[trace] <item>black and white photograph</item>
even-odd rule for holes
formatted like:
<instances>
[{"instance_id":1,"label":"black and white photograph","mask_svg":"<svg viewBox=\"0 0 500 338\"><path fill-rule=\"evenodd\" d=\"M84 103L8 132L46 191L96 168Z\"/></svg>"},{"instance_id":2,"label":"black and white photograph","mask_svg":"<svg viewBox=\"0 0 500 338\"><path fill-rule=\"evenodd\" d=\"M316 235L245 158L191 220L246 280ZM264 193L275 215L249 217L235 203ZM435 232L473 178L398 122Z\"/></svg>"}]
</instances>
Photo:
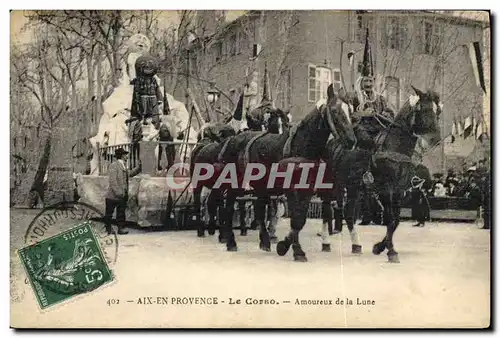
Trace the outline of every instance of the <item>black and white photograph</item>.
<instances>
[{"instance_id":1,"label":"black and white photograph","mask_svg":"<svg viewBox=\"0 0 500 338\"><path fill-rule=\"evenodd\" d=\"M489 329L492 324L492 229L491 18L490 10L322 10L285 9L219 10L185 9L169 10L25 9L10 11L10 207L10 327L14 329L130 328L143 329L416 329Z\"/></svg>"}]
</instances>

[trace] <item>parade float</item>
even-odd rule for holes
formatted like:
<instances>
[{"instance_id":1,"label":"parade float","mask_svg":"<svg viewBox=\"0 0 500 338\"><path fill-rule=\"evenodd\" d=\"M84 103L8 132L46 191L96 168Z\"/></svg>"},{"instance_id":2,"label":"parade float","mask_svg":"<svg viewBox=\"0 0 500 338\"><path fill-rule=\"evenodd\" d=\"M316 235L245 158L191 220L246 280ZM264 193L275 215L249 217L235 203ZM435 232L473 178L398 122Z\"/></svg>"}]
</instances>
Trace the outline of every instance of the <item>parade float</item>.
<instances>
[{"instance_id":1,"label":"parade float","mask_svg":"<svg viewBox=\"0 0 500 338\"><path fill-rule=\"evenodd\" d=\"M183 206L189 205L191 197L188 189L176 190L169 189L166 183L167 170L173 163L168 163L167 156L161 156L162 150L169 146L175 148L175 163L189 163L190 153L196 144L197 131L190 124L191 117L184 104L167 93L159 77L154 77L165 98L158 108L166 113L158 115L161 128L166 128L174 138L169 142L158 142L158 130L153 123L144 124L137 120L138 126L131 122L131 108L134 91L133 81L136 77L136 65L148 55L151 45L149 39L142 34L133 35L129 40L126 61L122 65L123 73L120 83L109 97L103 104L103 114L100 120L97 134L90 139L93 151L89 175L75 174L76 190L80 201L94 206L104 212L105 197L108 187L107 167L115 160L114 153L117 148L123 148L129 152L129 167L133 168L140 164L142 169L139 175L130 178L127 220L142 227L166 225L170 219L180 219L176 213ZM174 173L176 181L189 181L188 172L181 168ZM141 140L134 139L134 129L140 128ZM164 109L164 104L168 105L168 113ZM134 147L141 148L137 153Z\"/></svg>"}]
</instances>

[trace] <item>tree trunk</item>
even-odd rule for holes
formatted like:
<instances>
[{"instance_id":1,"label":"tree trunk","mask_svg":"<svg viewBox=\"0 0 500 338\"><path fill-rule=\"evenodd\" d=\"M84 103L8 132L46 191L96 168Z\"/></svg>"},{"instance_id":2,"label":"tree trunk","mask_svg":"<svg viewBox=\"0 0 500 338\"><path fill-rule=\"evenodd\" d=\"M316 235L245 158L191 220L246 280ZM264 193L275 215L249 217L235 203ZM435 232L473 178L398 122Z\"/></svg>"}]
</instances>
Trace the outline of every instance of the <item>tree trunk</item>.
<instances>
[{"instance_id":1,"label":"tree trunk","mask_svg":"<svg viewBox=\"0 0 500 338\"><path fill-rule=\"evenodd\" d=\"M121 19L122 21L121 15L118 10L115 14L115 18L113 24L113 44L112 48L113 56L113 87L116 88L119 84L119 76L121 71L120 68L120 55L119 51L120 43L122 32L122 24Z\"/></svg>"},{"instance_id":2,"label":"tree trunk","mask_svg":"<svg viewBox=\"0 0 500 338\"><path fill-rule=\"evenodd\" d=\"M43 201L44 191L44 178L46 173L48 169L51 149L52 147L52 137L51 133L49 133L45 142L45 144L39 161L38 168L29 192L27 204L30 208L34 208L36 206L38 197Z\"/></svg>"}]
</instances>

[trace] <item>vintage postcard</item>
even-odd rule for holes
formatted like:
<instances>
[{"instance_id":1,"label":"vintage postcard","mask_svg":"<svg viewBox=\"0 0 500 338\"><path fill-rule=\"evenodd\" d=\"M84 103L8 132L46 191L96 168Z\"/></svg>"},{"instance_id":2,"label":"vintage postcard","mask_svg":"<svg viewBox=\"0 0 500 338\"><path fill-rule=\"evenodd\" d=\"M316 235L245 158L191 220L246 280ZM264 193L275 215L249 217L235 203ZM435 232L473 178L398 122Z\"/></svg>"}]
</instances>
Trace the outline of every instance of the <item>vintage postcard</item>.
<instances>
[{"instance_id":1,"label":"vintage postcard","mask_svg":"<svg viewBox=\"0 0 500 338\"><path fill-rule=\"evenodd\" d=\"M10 324L12 328L487 328L491 327L491 169L490 82L491 44L489 11L263 10L13 10L10 14Z\"/></svg>"}]
</instances>

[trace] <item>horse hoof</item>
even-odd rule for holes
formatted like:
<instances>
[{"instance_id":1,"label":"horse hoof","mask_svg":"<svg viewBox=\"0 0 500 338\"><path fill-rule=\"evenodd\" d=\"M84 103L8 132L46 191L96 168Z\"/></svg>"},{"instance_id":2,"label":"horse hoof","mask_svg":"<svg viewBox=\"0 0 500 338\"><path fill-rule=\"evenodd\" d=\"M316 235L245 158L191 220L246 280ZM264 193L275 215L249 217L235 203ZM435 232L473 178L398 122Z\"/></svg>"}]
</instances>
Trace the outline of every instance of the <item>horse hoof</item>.
<instances>
[{"instance_id":1,"label":"horse hoof","mask_svg":"<svg viewBox=\"0 0 500 338\"><path fill-rule=\"evenodd\" d=\"M227 251L231 252L235 252L238 251L237 248L237 246L230 246L232 247L227 247Z\"/></svg>"},{"instance_id":2,"label":"horse hoof","mask_svg":"<svg viewBox=\"0 0 500 338\"><path fill-rule=\"evenodd\" d=\"M271 236L270 238L270 242L274 244L278 242L278 238L275 236Z\"/></svg>"},{"instance_id":3,"label":"horse hoof","mask_svg":"<svg viewBox=\"0 0 500 338\"><path fill-rule=\"evenodd\" d=\"M393 254L389 255L388 253L388 262L391 263L400 263L400 261L397 253Z\"/></svg>"},{"instance_id":4,"label":"horse hoof","mask_svg":"<svg viewBox=\"0 0 500 338\"><path fill-rule=\"evenodd\" d=\"M280 256L285 256L288 251L290 247L290 246L287 242L283 241L279 241L277 244L276 251L277 249L277 254Z\"/></svg>"},{"instance_id":5,"label":"horse hoof","mask_svg":"<svg viewBox=\"0 0 500 338\"><path fill-rule=\"evenodd\" d=\"M215 234L216 230L214 229L209 229L208 232L209 236L210 234L211 236Z\"/></svg>"},{"instance_id":6,"label":"horse hoof","mask_svg":"<svg viewBox=\"0 0 500 338\"><path fill-rule=\"evenodd\" d=\"M294 261L299 262L307 262L308 260L306 256L304 255L294 255Z\"/></svg>"},{"instance_id":7,"label":"horse hoof","mask_svg":"<svg viewBox=\"0 0 500 338\"><path fill-rule=\"evenodd\" d=\"M361 254L362 252L362 246L360 245L354 245L353 243L352 248L352 253L355 254Z\"/></svg>"},{"instance_id":8,"label":"horse hoof","mask_svg":"<svg viewBox=\"0 0 500 338\"><path fill-rule=\"evenodd\" d=\"M261 242L260 244L259 242L259 248L263 251L270 252L271 250L270 245L267 245Z\"/></svg>"},{"instance_id":9,"label":"horse hoof","mask_svg":"<svg viewBox=\"0 0 500 338\"><path fill-rule=\"evenodd\" d=\"M202 238L206 237L205 236L204 232L198 232L197 235L197 237Z\"/></svg>"},{"instance_id":10,"label":"horse hoof","mask_svg":"<svg viewBox=\"0 0 500 338\"><path fill-rule=\"evenodd\" d=\"M322 244L322 252L331 252L331 245L329 244Z\"/></svg>"},{"instance_id":11,"label":"horse hoof","mask_svg":"<svg viewBox=\"0 0 500 338\"><path fill-rule=\"evenodd\" d=\"M383 244L379 243L378 243L373 246L372 252L374 255L378 255L384 251L385 250L385 246Z\"/></svg>"},{"instance_id":12,"label":"horse hoof","mask_svg":"<svg viewBox=\"0 0 500 338\"><path fill-rule=\"evenodd\" d=\"M241 230L240 235L243 236L247 236L247 230L245 229L243 230Z\"/></svg>"},{"instance_id":13,"label":"horse hoof","mask_svg":"<svg viewBox=\"0 0 500 338\"><path fill-rule=\"evenodd\" d=\"M218 239L219 241L219 243L226 243L226 239L223 237L225 236L219 235Z\"/></svg>"}]
</instances>

